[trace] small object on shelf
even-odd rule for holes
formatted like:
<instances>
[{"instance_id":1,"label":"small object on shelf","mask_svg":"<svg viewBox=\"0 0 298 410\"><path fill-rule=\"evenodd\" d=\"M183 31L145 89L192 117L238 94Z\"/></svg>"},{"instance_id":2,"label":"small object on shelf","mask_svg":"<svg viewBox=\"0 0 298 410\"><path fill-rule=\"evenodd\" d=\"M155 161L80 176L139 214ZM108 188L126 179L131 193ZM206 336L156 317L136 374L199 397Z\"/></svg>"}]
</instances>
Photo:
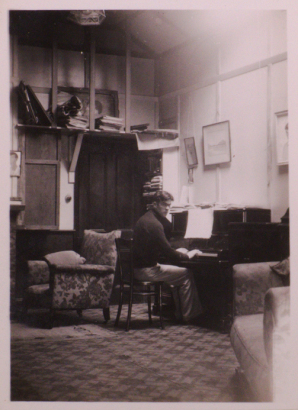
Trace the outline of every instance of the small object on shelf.
<instances>
[{"instance_id":1,"label":"small object on shelf","mask_svg":"<svg viewBox=\"0 0 298 410\"><path fill-rule=\"evenodd\" d=\"M132 131L136 131L135 132L139 131L139 132L147 130L147 129L150 124L148 123L143 123L145 124L134 125L130 127L131 132Z\"/></svg>"},{"instance_id":2,"label":"small object on shelf","mask_svg":"<svg viewBox=\"0 0 298 410\"><path fill-rule=\"evenodd\" d=\"M177 130L167 129L158 129L148 130L148 129L144 131L143 130L142 135L149 137L149 135L152 139L159 138L171 140L177 139L179 136L179 134Z\"/></svg>"},{"instance_id":3,"label":"small object on shelf","mask_svg":"<svg viewBox=\"0 0 298 410\"><path fill-rule=\"evenodd\" d=\"M109 131L118 131L123 127L124 123L124 122L123 118L114 117L105 115L107 116L101 116L95 120L95 128L100 130Z\"/></svg>"},{"instance_id":4,"label":"small object on shelf","mask_svg":"<svg viewBox=\"0 0 298 410\"><path fill-rule=\"evenodd\" d=\"M68 128L72 128L87 129L89 124L89 119L82 114L82 106L83 108L82 102L78 96L67 93L62 91L58 93L57 100L58 98L57 107L57 125Z\"/></svg>"}]
</instances>

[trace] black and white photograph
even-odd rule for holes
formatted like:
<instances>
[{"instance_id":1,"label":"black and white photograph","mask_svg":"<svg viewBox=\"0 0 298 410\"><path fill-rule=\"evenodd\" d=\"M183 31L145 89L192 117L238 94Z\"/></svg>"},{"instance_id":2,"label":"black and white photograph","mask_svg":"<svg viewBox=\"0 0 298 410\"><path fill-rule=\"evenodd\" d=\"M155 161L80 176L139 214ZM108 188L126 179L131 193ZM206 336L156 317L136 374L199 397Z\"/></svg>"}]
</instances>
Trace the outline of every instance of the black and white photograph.
<instances>
[{"instance_id":1,"label":"black and white photograph","mask_svg":"<svg viewBox=\"0 0 298 410\"><path fill-rule=\"evenodd\" d=\"M188 167L191 168L197 166L198 164L197 154L196 149L194 137L190 137L184 139L186 155Z\"/></svg>"},{"instance_id":2,"label":"black and white photograph","mask_svg":"<svg viewBox=\"0 0 298 410\"><path fill-rule=\"evenodd\" d=\"M4 69L1 96L3 122L1 188L4 205L2 231L3 329L1 409L54 407L99 408L176 406L182 408L288 409L294 410L298 399L295 389L295 310L295 267L298 262L293 249L295 241L297 189L291 185L296 178L292 165L297 156L297 85L295 23L298 18L298 5L284 1L235 2L179 1L126 2L121 1L49 2L13 0L0 8Z\"/></svg>"},{"instance_id":3,"label":"black and white photograph","mask_svg":"<svg viewBox=\"0 0 298 410\"><path fill-rule=\"evenodd\" d=\"M15 151L11 151L10 154L10 175L11 177L15 176L19 177L21 172L21 168L20 170L21 164L21 152Z\"/></svg>"}]
</instances>

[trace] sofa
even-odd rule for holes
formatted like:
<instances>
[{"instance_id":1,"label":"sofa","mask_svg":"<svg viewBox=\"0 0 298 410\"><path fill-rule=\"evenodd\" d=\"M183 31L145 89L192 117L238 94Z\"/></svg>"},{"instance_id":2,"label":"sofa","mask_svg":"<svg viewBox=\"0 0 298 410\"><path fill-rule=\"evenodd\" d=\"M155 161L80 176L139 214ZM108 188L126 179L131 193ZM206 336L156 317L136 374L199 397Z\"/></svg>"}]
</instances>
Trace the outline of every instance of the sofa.
<instances>
[{"instance_id":1,"label":"sofa","mask_svg":"<svg viewBox=\"0 0 298 410\"><path fill-rule=\"evenodd\" d=\"M245 391L252 401L268 402L282 402L288 399L290 382L290 306L289 257L281 262L265 262L238 264L233 266L233 322L230 333L231 344L239 363L237 373L241 381L240 385Z\"/></svg>"}]
</instances>

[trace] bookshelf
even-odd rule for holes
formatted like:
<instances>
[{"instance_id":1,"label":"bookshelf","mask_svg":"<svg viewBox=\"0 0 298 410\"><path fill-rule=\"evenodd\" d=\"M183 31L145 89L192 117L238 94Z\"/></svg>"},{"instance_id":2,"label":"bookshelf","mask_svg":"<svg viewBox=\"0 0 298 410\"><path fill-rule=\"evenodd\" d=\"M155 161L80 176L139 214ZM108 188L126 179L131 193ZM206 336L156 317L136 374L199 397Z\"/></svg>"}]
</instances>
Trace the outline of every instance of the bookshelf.
<instances>
[{"instance_id":1,"label":"bookshelf","mask_svg":"<svg viewBox=\"0 0 298 410\"><path fill-rule=\"evenodd\" d=\"M139 173L141 177L142 190L141 194L142 198L142 208L144 212L149 208L153 197L156 192L163 189L163 181L162 158L162 149L157 149L159 150L140 151L138 160L139 164Z\"/></svg>"}]
</instances>

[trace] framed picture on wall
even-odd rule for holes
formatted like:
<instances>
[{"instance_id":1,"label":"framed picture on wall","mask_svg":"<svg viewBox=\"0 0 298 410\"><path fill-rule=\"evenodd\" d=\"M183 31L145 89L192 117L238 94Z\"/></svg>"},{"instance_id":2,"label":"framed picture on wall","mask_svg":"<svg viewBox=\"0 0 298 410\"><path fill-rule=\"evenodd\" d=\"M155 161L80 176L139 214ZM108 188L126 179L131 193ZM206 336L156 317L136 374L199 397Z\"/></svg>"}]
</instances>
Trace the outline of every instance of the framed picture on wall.
<instances>
[{"instance_id":1,"label":"framed picture on wall","mask_svg":"<svg viewBox=\"0 0 298 410\"><path fill-rule=\"evenodd\" d=\"M229 121L220 122L204 126L203 127L204 165L210 165L231 162L231 153L230 130L230 126Z\"/></svg>"},{"instance_id":2,"label":"framed picture on wall","mask_svg":"<svg viewBox=\"0 0 298 410\"><path fill-rule=\"evenodd\" d=\"M286 110L275 113L275 127L276 141L277 163L279 165L283 165L288 164L288 112L289 111Z\"/></svg>"},{"instance_id":3,"label":"framed picture on wall","mask_svg":"<svg viewBox=\"0 0 298 410\"><path fill-rule=\"evenodd\" d=\"M188 168L192 168L198 165L197 153L196 150L195 141L194 137L190 137L184 139L185 146L186 156L188 167Z\"/></svg>"},{"instance_id":4,"label":"framed picture on wall","mask_svg":"<svg viewBox=\"0 0 298 410\"><path fill-rule=\"evenodd\" d=\"M10 151L10 176L14 177L12 176L20 177L21 171L21 152L19 151Z\"/></svg>"}]
</instances>

